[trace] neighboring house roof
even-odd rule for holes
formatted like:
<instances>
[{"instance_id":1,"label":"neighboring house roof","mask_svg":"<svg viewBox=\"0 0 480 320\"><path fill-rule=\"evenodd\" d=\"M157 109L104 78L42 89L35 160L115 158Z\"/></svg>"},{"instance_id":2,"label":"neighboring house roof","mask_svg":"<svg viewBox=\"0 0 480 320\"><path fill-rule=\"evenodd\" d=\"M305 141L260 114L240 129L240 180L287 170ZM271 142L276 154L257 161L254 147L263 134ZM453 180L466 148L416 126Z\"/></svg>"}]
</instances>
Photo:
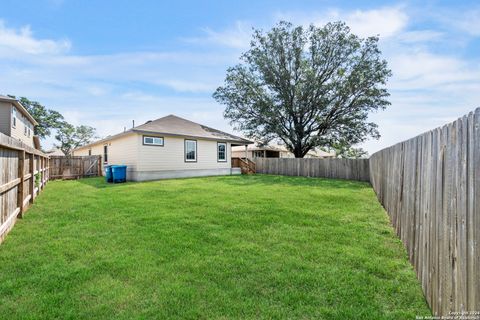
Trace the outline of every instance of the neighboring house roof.
<instances>
[{"instance_id":1,"label":"neighboring house roof","mask_svg":"<svg viewBox=\"0 0 480 320\"><path fill-rule=\"evenodd\" d=\"M311 150L307 153L310 155L321 158L335 157L336 156L335 152L328 152L318 149L313 149L315 150Z\"/></svg>"},{"instance_id":2,"label":"neighboring house roof","mask_svg":"<svg viewBox=\"0 0 480 320\"><path fill-rule=\"evenodd\" d=\"M265 145L260 145L256 144L254 145L248 145L247 150L250 151L263 151L261 150L273 151L291 153L286 147L287 146L277 144ZM312 149L314 150L310 150L307 154L314 157L324 158L327 157L335 157L335 153L329 152L324 151L319 149ZM246 149L243 147L233 147L232 150L235 151L243 151Z\"/></svg>"},{"instance_id":3,"label":"neighboring house roof","mask_svg":"<svg viewBox=\"0 0 480 320\"><path fill-rule=\"evenodd\" d=\"M15 105L20 111L24 116L26 116L33 125L37 127L38 123L30 114L22 104L17 100L13 98L6 96L0 95L0 101L5 102L9 102Z\"/></svg>"},{"instance_id":4,"label":"neighboring house roof","mask_svg":"<svg viewBox=\"0 0 480 320\"><path fill-rule=\"evenodd\" d=\"M93 145L114 139L121 136L132 133L155 134L175 136L180 136L213 140L221 140L230 142L236 144L252 144L253 142L249 140L215 129L191 121L174 115L170 115L151 121L150 121L121 133L111 136L109 136L103 139L78 148L78 149Z\"/></svg>"},{"instance_id":5,"label":"neighboring house roof","mask_svg":"<svg viewBox=\"0 0 480 320\"><path fill-rule=\"evenodd\" d=\"M60 149L56 148L53 149L48 151L44 152L50 156L65 156L65 155Z\"/></svg>"},{"instance_id":6,"label":"neighboring house roof","mask_svg":"<svg viewBox=\"0 0 480 320\"><path fill-rule=\"evenodd\" d=\"M265 150L270 151L283 151L274 146L270 145L264 145L250 144L252 145L248 145L247 150L250 151L261 151ZM232 147L232 150L235 151L244 151L246 147L242 146L235 146L237 147Z\"/></svg>"}]
</instances>

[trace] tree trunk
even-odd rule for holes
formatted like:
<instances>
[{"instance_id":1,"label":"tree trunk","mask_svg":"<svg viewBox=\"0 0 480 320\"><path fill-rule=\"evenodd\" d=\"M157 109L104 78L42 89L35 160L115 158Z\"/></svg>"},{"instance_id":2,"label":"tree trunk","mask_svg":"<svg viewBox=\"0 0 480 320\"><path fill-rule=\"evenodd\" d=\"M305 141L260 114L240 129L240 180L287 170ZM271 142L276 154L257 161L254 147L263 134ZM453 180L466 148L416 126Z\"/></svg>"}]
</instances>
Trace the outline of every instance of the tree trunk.
<instances>
[{"instance_id":1,"label":"tree trunk","mask_svg":"<svg viewBox=\"0 0 480 320\"><path fill-rule=\"evenodd\" d=\"M303 158L304 154L302 150L303 149L302 146L298 145L296 145L293 151L295 158Z\"/></svg>"}]
</instances>

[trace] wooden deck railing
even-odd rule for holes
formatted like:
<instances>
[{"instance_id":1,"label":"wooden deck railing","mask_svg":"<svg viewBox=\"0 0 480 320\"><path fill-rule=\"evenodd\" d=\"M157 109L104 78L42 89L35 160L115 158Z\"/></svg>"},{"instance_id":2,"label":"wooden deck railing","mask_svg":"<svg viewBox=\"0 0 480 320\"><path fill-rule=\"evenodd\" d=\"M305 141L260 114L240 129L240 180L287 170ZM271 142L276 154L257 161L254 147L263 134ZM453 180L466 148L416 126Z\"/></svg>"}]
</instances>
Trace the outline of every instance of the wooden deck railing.
<instances>
[{"instance_id":1,"label":"wooden deck railing","mask_svg":"<svg viewBox=\"0 0 480 320\"><path fill-rule=\"evenodd\" d=\"M231 162L232 160L232 167L241 169L242 174L252 174L256 172L256 167L255 162L249 159L232 157Z\"/></svg>"}]
</instances>

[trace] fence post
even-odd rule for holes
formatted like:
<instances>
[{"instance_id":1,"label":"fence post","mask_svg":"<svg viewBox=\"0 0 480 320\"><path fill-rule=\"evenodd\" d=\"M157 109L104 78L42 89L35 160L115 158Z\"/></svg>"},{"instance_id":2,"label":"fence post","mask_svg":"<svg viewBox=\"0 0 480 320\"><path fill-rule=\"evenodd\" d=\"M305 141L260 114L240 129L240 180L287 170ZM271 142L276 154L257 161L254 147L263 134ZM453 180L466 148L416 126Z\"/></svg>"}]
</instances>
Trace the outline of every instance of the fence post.
<instances>
[{"instance_id":1,"label":"fence post","mask_svg":"<svg viewBox=\"0 0 480 320\"><path fill-rule=\"evenodd\" d=\"M23 198L24 182L24 166L25 152L23 149L22 151L18 151L18 178L20 178L21 179L19 184L17 188L17 207L18 205L20 211L19 212L18 217L21 218L23 214L23 202L24 196Z\"/></svg>"},{"instance_id":2,"label":"fence post","mask_svg":"<svg viewBox=\"0 0 480 320\"><path fill-rule=\"evenodd\" d=\"M40 156L39 157L39 178L40 176L39 190L42 189L43 191L43 183L44 165L44 158Z\"/></svg>"},{"instance_id":3,"label":"fence post","mask_svg":"<svg viewBox=\"0 0 480 320\"><path fill-rule=\"evenodd\" d=\"M35 175L34 171L35 165L34 167L35 156L32 152L30 155L29 172L31 175L30 179L31 181L30 185L29 186L29 192L31 196L30 199L30 203L33 203L35 195L34 196L35 179Z\"/></svg>"},{"instance_id":4,"label":"fence post","mask_svg":"<svg viewBox=\"0 0 480 320\"><path fill-rule=\"evenodd\" d=\"M98 176L103 176L102 167L102 156L98 156Z\"/></svg>"}]
</instances>

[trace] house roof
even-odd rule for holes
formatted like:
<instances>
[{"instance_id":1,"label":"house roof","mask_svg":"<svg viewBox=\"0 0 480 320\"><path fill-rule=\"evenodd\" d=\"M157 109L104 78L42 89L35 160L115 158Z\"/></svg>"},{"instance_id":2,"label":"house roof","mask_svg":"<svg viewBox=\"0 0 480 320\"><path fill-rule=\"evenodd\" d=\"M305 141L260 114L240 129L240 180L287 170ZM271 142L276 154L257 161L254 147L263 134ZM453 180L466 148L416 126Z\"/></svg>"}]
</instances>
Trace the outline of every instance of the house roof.
<instances>
[{"instance_id":1,"label":"house roof","mask_svg":"<svg viewBox=\"0 0 480 320\"><path fill-rule=\"evenodd\" d=\"M124 135L132 133L149 134L157 134L175 136L179 136L212 140L221 140L230 142L234 144L239 144L243 145L247 144L251 144L254 142L216 129L214 129L174 115L169 115L152 121L148 121L144 124L140 125L121 133L111 136L109 136L103 139L78 148L77 149L83 148L92 145L111 140Z\"/></svg>"},{"instance_id":2,"label":"house roof","mask_svg":"<svg viewBox=\"0 0 480 320\"><path fill-rule=\"evenodd\" d=\"M8 96L0 95L0 101L5 102L9 102L13 104L19 109L22 114L28 118L30 122L32 122L34 126L38 126L38 122L34 119L23 105L17 100Z\"/></svg>"},{"instance_id":3,"label":"house roof","mask_svg":"<svg viewBox=\"0 0 480 320\"><path fill-rule=\"evenodd\" d=\"M253 142L231 134L215 129L197 123L174 115L168 115L168 116L157 119L133 128L132 130L143 133L155 133L203 138L218 140L225 140L233 142L237 142L243 144L252 144Z\"/></svg>"}]
</instances>

